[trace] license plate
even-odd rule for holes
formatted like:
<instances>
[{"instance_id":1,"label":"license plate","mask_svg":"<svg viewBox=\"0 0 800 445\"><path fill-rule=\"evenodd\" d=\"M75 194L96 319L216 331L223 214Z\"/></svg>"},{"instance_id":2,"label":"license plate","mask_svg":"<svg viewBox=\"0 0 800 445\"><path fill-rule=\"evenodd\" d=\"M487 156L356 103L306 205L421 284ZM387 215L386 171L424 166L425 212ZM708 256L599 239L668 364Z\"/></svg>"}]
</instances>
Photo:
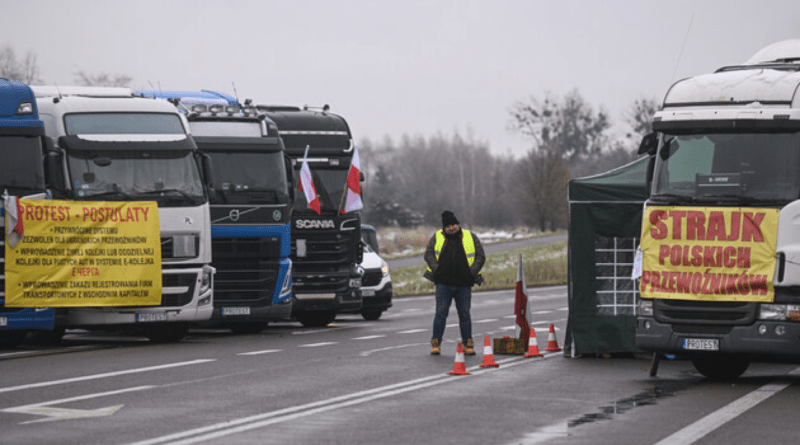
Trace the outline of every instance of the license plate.
<instances>
[{"instance_id":1,"label":"license plate","mask_svg":"<svg viewBox=\"0 0 800 445\"><path fill-rule=\"evenodd\" d=\"M222 316L247 315L251 314L250 313L250 307L222 307Z\"/></svg>"},{"instance_id":2,"label":"license plate","mask_svg":"<svg viewBox=\"0 0 800 445\"><path fill-rule=\"evenodd\" d=\"M0 317L0 326L2 326L3 327L8 325L8 321L7 317Z\"/></svg>"},{"instance_id":3,"label":"license plate","mask_svg":"<svg viewBox=\"0 0 800 445\"><path fill-rule=\"evenodd\" d=\"M136 322L155 322L168 321L167 314L165 313L137 313L136 316Z\"/></svg>"},{"instance_id":4,"label":"license plate","mask_svg":"<svg viewBox=\"0 0 800 445\"><path fill-rule=\"evenodd\" d=\"M375 296L375 291L370 289L371 290L368 290L362 289L362 296L365 297L371 297Z\"/></svg>"},{"instance_id":5,"label":"license plate","mask_svg":"<svg viewBox=\"0 0 800 445\"><path fill-rule=\"evenodd\" d=\"M681 342L683 342L682 347L685 350L695 350L718 351L719 349L719 339L694 339L686 338Z\"/></svg>"}]
</instances>

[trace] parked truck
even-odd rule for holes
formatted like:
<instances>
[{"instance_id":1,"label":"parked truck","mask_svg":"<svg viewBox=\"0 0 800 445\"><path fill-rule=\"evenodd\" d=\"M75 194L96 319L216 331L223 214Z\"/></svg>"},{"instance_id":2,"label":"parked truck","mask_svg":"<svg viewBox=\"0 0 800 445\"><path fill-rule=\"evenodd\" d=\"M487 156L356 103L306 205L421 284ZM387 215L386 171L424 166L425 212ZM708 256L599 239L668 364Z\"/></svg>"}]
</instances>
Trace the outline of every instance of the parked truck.
<instances>
[{"instance_id":1,"label":"parked truck","mask_svg":"<svg viewBox=\"0 0 800 445\"><path fill-rule=\"evenodd\" d=\"M211 261L210 217L208 195L204 178L211 174L211 161L200 154L188 133L188 120L171 104L162 100L133 97L132 90L125 88L106 88L34 86L41 118L54 146L48 160L63 172L63 179L53 193L60 199L79 201L153 201L157 202L160 227L162 281L161 304L156 306L69 307L56 309L55 337L68 328L116 328L135 331L156 342L176 341L183 338L192 324L209 320L213 311L213 269Z\"/></svg>"},{"instance_id":2,"label":"parked truck","mask_svg":"<svg viewBox=\"0 0 800 445\"><path fill-rule=\"evenodd\" d=\"M0 165L0 193L5 193L18 198L36 198L41 199L47 197L47 186L44 168L44 126L39 118L35 98L30 88L25 84L0 78L0 157L3 161ZM43 330L48 331L54 329L54 310L50 308L10 308L5 306L5 272L0 280L0 348L16 346L22 342L29 331ZM0 236L3 246L0 250L0 258L5 267L5 220L0 213L0 226L3 230Z\"/></svg>"},{"instance_id":3,"label":"parked truck","mask_svg":"<svg viewBox=\"0 0 800 445\"><path fill-rule=\"evenodd\" d=\"M653 118L654 133L644 138L639 152L651 155L648 173L649 198L645 205L641 241L640 299L635 333L637 348L659 354L679 354L689 357L700 374L716 379L736 378L744 372L752 361L800 361L800 174L800 40L788 40L768 46L741 65L725 66L713 72L678 81L667 90L662 109Z\"/></svg>"},{"instance_id":4,"label":"parked truck","mask_svg":"<svg viewBox=\"0 0 800 445\"><path fill-rule=\"evenodd\" d=\"M216 270L214 282L214 311L210 325L228 327L236 333L254 333L263 330L269 322L285 320L291 318L292 296L291 228L290 224L293 190L290 162L275 124L252 106L242 107L234 97L211 91L177 91L144 90L135 92L142 96L170 99L187 115L193 139L201 152L213 160L214 191L211 195L212 264Z\"/></svg>"},{"instance_id":5,"label":"parked truck","mask_svg":"<svg viewBox=\"0 0 800 445\"><path fill-rule=\"evenodd\" d=\"M358 212L342 213L347 178L355 147L350 129L345 119L329 111L327 106L317 109L282 106L257 105L257 109L266 113L267 117L276 123L287 153L292 159L297 178L308 147L307 160L320 204L320 215L309 209L304 193L295 193L292 215L291 256L293 267L293 316L305 326L324 326L334 321L337 314L345 312L358 312L362 307L361 282L361 218Z\"/></svg>"}]
</instances>

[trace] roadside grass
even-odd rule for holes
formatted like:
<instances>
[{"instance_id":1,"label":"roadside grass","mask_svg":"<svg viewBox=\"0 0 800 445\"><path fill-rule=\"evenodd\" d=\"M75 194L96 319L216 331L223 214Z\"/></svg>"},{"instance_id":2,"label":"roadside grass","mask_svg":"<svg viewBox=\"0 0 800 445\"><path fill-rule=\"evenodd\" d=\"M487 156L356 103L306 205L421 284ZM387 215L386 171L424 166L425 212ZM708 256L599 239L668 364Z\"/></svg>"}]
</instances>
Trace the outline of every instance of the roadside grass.
<instances>
[{"instance_id":1,"label":"roadside grass","mask_svg":"<svg viewBox=\"0 0 800 445\"><path fill-rule=\"evenodd\" d=\"M546 245L529 247L491 254L487 254L487 260L482 272L485 280L481 286L476 286L472 290L485 290L512 289L516 287L519 258L521 254L527 287L531 287L566 284L567 280L567 240ZM426 265L390 270L392 278L394 297L400 297L430 294L435 292L433 283L423 278ZM433 232L428 232L425 242L429 236Z\"/></svg>"}]
</instances>

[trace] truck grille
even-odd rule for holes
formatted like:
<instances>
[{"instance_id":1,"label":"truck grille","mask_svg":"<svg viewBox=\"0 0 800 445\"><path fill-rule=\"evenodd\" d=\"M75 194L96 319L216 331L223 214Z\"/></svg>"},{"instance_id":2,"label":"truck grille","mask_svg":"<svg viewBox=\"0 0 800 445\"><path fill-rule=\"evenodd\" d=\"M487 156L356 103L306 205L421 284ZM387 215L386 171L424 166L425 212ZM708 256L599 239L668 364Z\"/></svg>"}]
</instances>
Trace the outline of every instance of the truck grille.
<instances>
[{"instance_id":1,"label":"truck grille","mask_svg":"<svg viewBox=\"0 0 800 445\"><path fill-rule=\"evenodd\" d=\"M197 281L197 275L193 273L191 274L162 274L162 289L169 287L189 287L185 292L177 294L166 294L162 293L162 298L161 307L177 307L189 304L193 300L195 286Z\"/></svg>"},{"instance_id":2,"label":"truck grille","mask_svg":"<svg viewBox=\"0 0 800 445\"><path fill-rule=\"evenodd\" d=\"M362 286L375 286L380 284L382 277L382 273L380 269L375 269L373 270L366 270L362 278Z\"/></svg>"},{"instance_id":3,"label":"truck grille","mask_svg":"<svg viewBox=\"0 0 800 445\"><path fill-rule=\"evenodd\" d=\"M214 279L214 297L215 305L223 302L227 303L243 301L252 302L262 301L266 305L271 303L279 272L280 238L276 237L267 238L212 238L212 263L217 270Z\"/></svg>"},{"instance_id":4,"label":"truck grille","mask_svg":"<svg viewBox=\"0 0 800 445\"><path fill-rule=\"evenodd\" d=\"M295 236L305 240L306 246L306 254L303 258L297 256L297 241L293 235L291 257L293 264L293 289L295 293L337 293L349 291L350 267L355 257L355 252L351 251L351 246L359 247L359 242L350 236L358 237L359 233L355 231L330 233L313 231L308 231Z\"/></svg>"},{"instance_id":5,"label":"truck grille","mask_svg":"<svg viewBox=\"0 0 800 445\"><path fill-rule=\"evenodd\" d=\"M694 324L713 325L748 325L753 323L756 316L757 304L745 302L714 302L658 299L654 301L654 315L658 321L664 323L690 325Z\"/></svg>"}]
</instances>

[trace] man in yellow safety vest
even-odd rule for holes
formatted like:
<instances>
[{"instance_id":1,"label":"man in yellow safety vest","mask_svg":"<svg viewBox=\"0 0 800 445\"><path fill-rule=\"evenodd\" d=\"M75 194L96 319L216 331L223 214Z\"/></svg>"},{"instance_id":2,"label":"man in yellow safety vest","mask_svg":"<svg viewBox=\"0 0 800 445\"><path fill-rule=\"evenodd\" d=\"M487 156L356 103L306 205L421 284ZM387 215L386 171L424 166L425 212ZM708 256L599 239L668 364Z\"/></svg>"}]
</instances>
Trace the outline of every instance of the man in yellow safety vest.
<instances>
[{"instance_id":1,"label":"man in yellow safety vest","mask_svg":"<svg viewBox=\"0 0 800 445\"><path fill-rule=\"evenodd\" d=\"M476 355L472 335L470 310L471 302L471 287L475 284L481 285L483 278L480 272L486 260L483 248L477 236L469 230L463 230L454 214L447 210L442 213L442 230L438 230L430 239L424 257L428 267L423 276L436 284L436 307L430 353L438 356L441 352L441 343L451 302L455 300L459 321L461 337L465 347L464 354L469 355Z\"/></svg>"}]
</instances>

